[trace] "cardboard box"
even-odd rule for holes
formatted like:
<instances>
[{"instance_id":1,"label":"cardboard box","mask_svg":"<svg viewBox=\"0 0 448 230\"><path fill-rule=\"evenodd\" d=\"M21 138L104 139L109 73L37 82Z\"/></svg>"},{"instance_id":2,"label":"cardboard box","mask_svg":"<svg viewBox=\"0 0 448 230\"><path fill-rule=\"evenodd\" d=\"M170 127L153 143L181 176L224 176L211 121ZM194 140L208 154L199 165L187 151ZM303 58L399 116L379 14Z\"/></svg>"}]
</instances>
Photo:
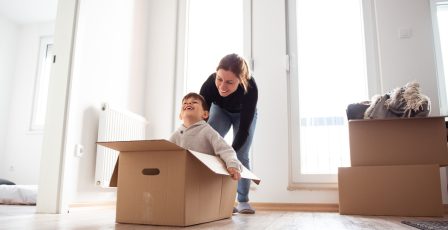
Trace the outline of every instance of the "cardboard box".
<instances>
[{"instance_id":1,"label":"cardboard box","mask_svg":"<svg viewBox=\"0 0 448 230\"><path fill-rule=\"evenodd\" d=\"M437 164L431 165L415 165L393 166L368 166L339 168L338 180L339 188L339 214L374 215L413 216L443 216L443 209L439 168Z\"/></svg>"},{"instance_id":2,"label":"cardboard box","mask_svg":"<svg viewBox=\"0 0 448 230\"><path fill-rule=\"evenodd\" d=\"M236 195L237 181L231 179L221 159L217 157L184 149L166 140L143 140L139 141L99 142L98 144L120 152L111 181L111 186L117 186L116 222L123 223L181 226L187 226L231 217ZM247 169L243 168L242 177L251 179L258 184L261 180Z\"/></svg>"},{"instance_id":3,"label":"cardboard box","mask_svg":"<svg viewBox=\"0 0 448 230\"><path fill-rule=\"evenodd\" d=\"M448 166L448 160L447 137L445 125L445 117L428 117L426 118L379 119L367 120L353 120L349 121L349 132L350 146L351 166L393 165L437 164L441 166Z\"/></svg>"}]
</instances>

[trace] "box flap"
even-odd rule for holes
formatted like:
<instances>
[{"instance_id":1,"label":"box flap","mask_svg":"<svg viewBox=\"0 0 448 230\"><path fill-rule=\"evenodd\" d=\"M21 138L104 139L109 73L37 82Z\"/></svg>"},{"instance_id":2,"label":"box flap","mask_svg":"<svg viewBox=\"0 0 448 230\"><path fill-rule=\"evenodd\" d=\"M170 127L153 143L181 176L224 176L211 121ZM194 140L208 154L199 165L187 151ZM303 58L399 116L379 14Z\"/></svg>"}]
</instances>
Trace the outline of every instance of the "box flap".
<instances>
[{"instance_id":1,"label":"box flap","mask_svg":"<svg viewBox=\"0 0 448 230\"><path fill-rule=\"evenodd\" d=\"M212 171L217 174L225 175L229 175L226 168L224 163L219 157L207 154L206 154L191 150L187 150L195 157ZM256 183L257 184L259 184L261 180L254 174L248 169L242 165L243 169L240 176L243 178L250 179Z\"/></svg>"},{"instance_id":2,"label":"box flap","mask_svg":"<svg viewBox=\"0 0 448 230\"><path fill-rule=\"evenodd\" d=\"M437 116L419 117L396 117L386 118L368 119L356 119L350 120L350 122L354 122L371 121L389 121L402 120L404 119L409 120L413 120L430 119L434 119L436 120L443 119L443 120L448 118L448 115L444 116Z\"/></svg>"},{"instance_id":3,"label":"box flap","mask_svg":"<svg viewBox=\"0 0 448 230\"><path fill-rule=\"evenodd\" d=\"M161 151L179 150L183 150L184 149L171 142L166 140L161 139L159 140L145 140L123 141L101 142L97 142L97 144L116 150L122 152L126 152L147 151L152 151L156 150Z\"/></svg>"},{"instance_id":4,"label":"box flap","mask_svg":"<svg viewBox=\"0 0 448 230\"><path fill-rule=\"evenodd\" d=\"M117 187L118 185L118 174L119 160L119 156L116 161L112 175L109 183L109 187Z\"/></svg>"}]
</instances>

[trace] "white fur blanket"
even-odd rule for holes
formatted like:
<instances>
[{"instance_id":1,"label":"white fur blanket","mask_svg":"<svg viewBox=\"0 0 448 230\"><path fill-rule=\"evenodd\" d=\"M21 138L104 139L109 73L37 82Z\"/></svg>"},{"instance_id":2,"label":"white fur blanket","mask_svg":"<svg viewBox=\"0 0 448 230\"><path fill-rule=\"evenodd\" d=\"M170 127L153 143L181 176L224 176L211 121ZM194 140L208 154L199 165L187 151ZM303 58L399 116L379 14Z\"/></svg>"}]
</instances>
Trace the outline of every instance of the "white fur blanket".
<instances>
[{"instance_id":1,"label":"white fur blanket","mask_svg":"<svg viewBox=\"0 0 448 230\"><path fill-rule=\"evenodd\" d=\"M32 205L36 205L38 185L0 185L0 204L9 204Z\"/></svg>"},{"instance_id":2,"label":"white fur blanket","mask_svg":"<svg viewBox=\"0 0 448 230\"><path fill-rule=\"evenodd\" d=\"M430 110L430 98L420 92L420 85L416 82L410 82L403 87L397 88L390 92L384 95L377 95L372 98L370 106L367 109L364 114L364 119L379 119L383 118L404 117L428 117Z\"/></svg>"}]
</instances>

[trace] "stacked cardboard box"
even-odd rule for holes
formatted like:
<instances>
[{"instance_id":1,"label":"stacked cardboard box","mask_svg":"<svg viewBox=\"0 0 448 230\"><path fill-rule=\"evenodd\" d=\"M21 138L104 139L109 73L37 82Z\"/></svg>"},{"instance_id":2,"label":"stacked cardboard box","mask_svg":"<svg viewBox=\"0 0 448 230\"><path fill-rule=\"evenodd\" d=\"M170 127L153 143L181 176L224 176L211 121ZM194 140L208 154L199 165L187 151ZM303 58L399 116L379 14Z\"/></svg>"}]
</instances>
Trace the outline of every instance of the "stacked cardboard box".
<instances>
[{"instance_id":1,"label":"stacked cardboard box","mask_svg":"<svg viewBox=\"0 0 448 230\"><path fill-rule=\"evenodd\" d=\"M158 225L181 226L188 226L227 218L231 217L236 195L237 182L230 177L221 159L218 157L185 149L165 140L143 140L139 141L98 142L98 144L121 152L116 163L114 172L111 179L111 187L117 187L116 223L124 223ZM251 179L258 184L260 179L243 166L241 177Z\"/></svg>"},{"instance_id":2,"label":"stacked cardboard box","mask_svg":"<svg viewBox=\"0 0 448 230\"><path fill-rule=\"evenodd\" d=\"M349 125L351 167L343 167L339 168L338 182L339 186L339 208L340 214L373 215L418 216L443 216L444 211L442 200L440 174L439 167L448 165L447 137L444 117L430 117L426 118L387 119L369 120L350 120Z\"/></svg>"}]
</instances>

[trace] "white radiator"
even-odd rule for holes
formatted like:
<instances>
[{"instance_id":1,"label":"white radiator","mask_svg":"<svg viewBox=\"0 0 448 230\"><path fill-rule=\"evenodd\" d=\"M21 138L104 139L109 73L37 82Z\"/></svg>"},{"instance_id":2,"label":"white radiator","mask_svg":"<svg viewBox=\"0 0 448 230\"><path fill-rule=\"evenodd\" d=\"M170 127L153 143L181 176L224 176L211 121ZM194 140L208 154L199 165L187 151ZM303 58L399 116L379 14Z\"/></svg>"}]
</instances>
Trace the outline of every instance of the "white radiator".
<instances>
[{"instance_id":1,"label":"white radiator","mask_svg":"<svg viewBox=\"0 0 448 230\"><path fill-rule=\"evenodd\" d=\"M111 108L106 103L99 114L98 142L113 141L141 140L145 139L145 134L147 122L145 118L137 114L123 110ZM109 187L109 184L119 152L102 146L97 145L97 150L95 174L95 181L96 185L106 188Z\"/></svg>"}]
</instances>

